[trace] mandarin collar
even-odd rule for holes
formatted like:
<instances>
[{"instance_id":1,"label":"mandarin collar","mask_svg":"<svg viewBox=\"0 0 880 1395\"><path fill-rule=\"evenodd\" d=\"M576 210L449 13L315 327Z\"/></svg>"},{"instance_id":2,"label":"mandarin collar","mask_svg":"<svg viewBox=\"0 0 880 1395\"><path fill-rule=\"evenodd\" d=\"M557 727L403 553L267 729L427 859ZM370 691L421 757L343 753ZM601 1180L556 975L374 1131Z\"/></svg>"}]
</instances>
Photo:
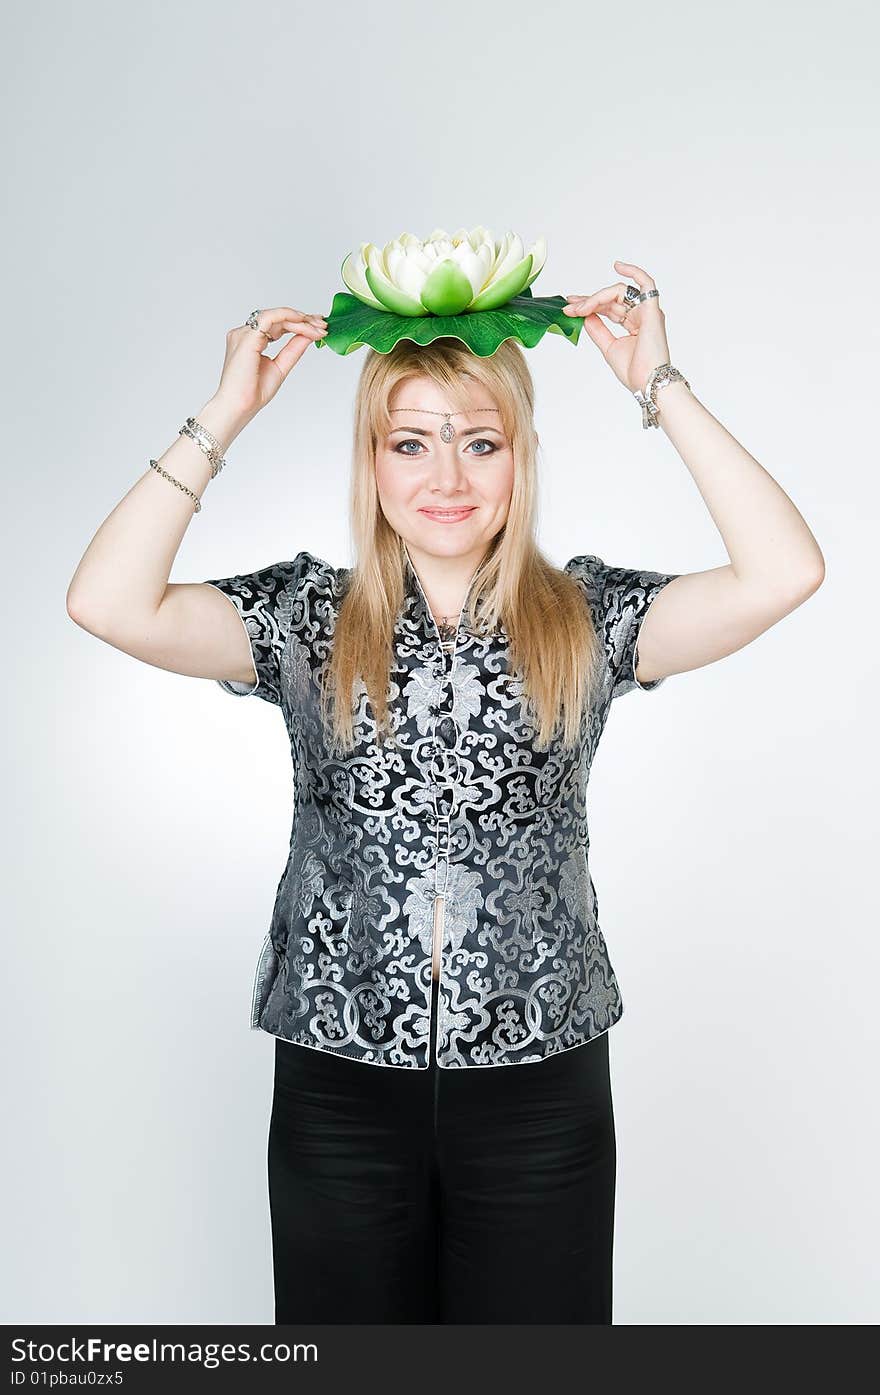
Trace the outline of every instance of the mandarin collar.
<instances>
[{"instance_id":1,"label":"mandarin collar","mask_svg":"<svg viewBox=\"0 0 880 1395\"><path fill-rule=\"evenodd\" d=\"M405 605L419 616L428 629L439 634L434 617L420 578L414 564L407 545L403 541L404 565ZM482 559L468 585L459 615L458 634L471 633L465 619L466 604L469 599L475 581L483 566ZM490 635L495 639L507 640L507 630L500 620Z\"/></svg>"}]
</instances>

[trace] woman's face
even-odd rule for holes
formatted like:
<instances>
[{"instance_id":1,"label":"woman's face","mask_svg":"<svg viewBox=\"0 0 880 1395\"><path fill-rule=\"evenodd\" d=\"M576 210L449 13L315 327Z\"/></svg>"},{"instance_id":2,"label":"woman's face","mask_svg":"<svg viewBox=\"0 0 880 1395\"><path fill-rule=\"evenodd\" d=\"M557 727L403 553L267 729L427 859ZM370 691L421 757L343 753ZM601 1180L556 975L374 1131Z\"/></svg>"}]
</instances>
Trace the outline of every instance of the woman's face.
<instances>
[{"instance_id":1,"label":"woman's face","mask_svg":"<svg viewBox=\"0 0 880 1395\"><path fill-rule=\"evenodd\" d=\"M456 436L446 444L439 435L447 404L442 391L430 379L418 376L397 385L390 399L392 425L388 437L376 445L376 477L381 506L390 524L413 550L436 556L469 558L475 566L506 521L513 485L513 453L494 400L480 384L472 385L468 413L451 413Z\"/></svg>"}]
</instances>

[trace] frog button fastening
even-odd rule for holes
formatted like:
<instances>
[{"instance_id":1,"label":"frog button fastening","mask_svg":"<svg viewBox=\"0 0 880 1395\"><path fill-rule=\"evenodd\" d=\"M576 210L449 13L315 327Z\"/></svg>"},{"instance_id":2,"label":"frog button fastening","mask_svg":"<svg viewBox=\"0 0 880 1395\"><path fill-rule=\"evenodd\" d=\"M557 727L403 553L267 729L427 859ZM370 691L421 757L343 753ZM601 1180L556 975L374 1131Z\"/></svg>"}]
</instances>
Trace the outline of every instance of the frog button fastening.
<instances>
[{"instance_id":1,"label":"frog button fastening","mask_svg":"<svg viewBox=\"0 0 880 1395\"><path fill-rule=\"evenodd\" d=\"M454 720L450 715L446 714L438 721L436 732L438 738L443 745L448 748L455 745L458 733Z\"/></svg>"}]
</instances>

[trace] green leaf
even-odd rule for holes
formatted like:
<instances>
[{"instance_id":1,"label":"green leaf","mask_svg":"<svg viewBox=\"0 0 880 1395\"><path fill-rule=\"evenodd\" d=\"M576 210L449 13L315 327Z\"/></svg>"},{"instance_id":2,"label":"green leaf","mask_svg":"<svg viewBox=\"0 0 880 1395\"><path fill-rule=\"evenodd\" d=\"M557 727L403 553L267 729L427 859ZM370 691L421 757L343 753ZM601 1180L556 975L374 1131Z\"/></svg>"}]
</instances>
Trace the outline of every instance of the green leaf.
<instances>
[{"instance_id":1,"label":"green leaf","mask_svg":"<svg viewBox=\"0 0 880 1395\"><path fill-rule=\"evenodd\" d=\"M347 293L336 293L327 322L327 335L314 341L316 348L327 346L340 355L346 355L367 344L379 353L388 353L400 339L408 338L423 346L440 337L457 337L477 356L484 357L492 355L504 340L514 337L526 348L533 348L547 332L559 333L576 346L584 318L562 314L567 302L563 296L535 297L528 288L495 310L468 312L450 316L427 315L415 317L379 311Z\"/></svg>"}]
</instances>

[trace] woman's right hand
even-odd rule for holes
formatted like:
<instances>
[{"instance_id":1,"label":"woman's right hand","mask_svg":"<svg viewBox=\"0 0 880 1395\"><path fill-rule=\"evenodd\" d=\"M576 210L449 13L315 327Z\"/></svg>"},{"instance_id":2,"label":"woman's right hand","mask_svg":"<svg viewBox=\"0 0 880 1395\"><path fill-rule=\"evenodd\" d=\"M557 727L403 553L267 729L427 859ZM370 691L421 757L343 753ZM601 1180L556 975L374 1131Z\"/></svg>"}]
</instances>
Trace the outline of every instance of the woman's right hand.
<instances>
[{"instance_id":1,"label":"woman's right hand","mask_svg":"<svg viewBox=\"0 0 880 1395\"><path fill-rule=\"evenodd\" d=\"M236 414L249 420L272 399L295 364L299 361L309 344L326 333L326 318L318 314L307 314L291 307L259 310L257 319L265 334L246 325L235 327L227 333L226 352L220 382L214 396L230 404ZM293 336L273 358L263 352L270 341L274 342L290 331Z\"/></svg>"}]
</instances>

